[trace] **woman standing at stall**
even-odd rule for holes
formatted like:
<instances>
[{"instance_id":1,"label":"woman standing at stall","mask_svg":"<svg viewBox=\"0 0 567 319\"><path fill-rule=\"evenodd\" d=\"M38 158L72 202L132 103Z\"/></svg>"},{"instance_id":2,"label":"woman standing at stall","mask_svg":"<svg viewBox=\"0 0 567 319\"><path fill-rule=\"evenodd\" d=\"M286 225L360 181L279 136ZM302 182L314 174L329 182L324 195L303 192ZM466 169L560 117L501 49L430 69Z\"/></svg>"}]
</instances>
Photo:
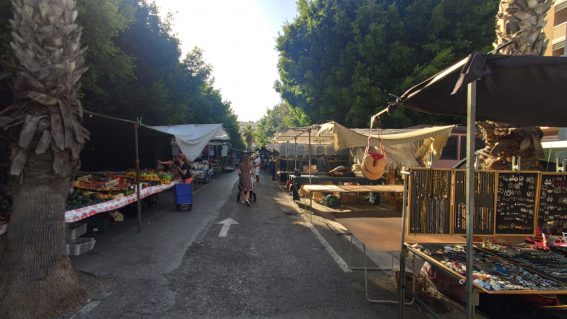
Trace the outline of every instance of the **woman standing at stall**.
<instances>
[{"instance_id":1,"label":"woman standing at stall","mask_svg":"<svg viewBox=\"0 0 567 319\"><path fill-rule=\"evenodd\" d=\"M241 201L249 206L250 206L250 193L252 190L252 181L253 173L252 168L250 162L250 158L247 154L242 157L242 162L238 169L238 173L242 187Z\"/></svg>"},{"instance_id":2,"label":"woman standing at stall","mask_svg":"<svg viewBox=\"0 0 567 319\"><path fill-rule=\"evenodd\" d=\"M191 173L189 164L187 159L184 154L180 153L178 153L173 161L159 161L158 160L159 164L166 165L174 165L174 166L176 170L180 175L182 183L192 184L192 175Z\"/></svg>"}]
</instances>

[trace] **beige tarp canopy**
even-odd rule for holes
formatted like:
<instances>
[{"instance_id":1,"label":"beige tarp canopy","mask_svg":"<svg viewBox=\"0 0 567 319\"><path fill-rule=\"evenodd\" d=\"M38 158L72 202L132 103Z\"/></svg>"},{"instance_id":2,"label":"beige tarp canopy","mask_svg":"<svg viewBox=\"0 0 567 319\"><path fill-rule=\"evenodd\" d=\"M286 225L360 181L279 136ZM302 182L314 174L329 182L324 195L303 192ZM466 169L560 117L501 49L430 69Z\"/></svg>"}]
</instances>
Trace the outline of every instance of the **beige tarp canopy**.
<instances>
[{"instance_id":1,"label":"beige tarp canopy","mask_svg":"<svg viewBox=\"0 0 567 319\"><path fill-rule=\"evenodd\" d=\"M321 136L328 140L331 134L331 139L336 150L357 147L365 147L368 142L368 138L370 135L370 146L378 146L380 139L383 145L396 145L409 143L420 142L430 138L437 139L446 139L450 134L455 125L443 126L438 126L414 129L385 130L355 129L349 129L335 122L329 122L321 125L317 133L317 137Z\"/></svg>"},{"instance_id":2,"label":"beige tarp canopy","mask_svg":"<svg viewBox=\"0 0 567 319\"><path fill-rule=\"evenodd\" d=\"M370 146L378 146L380 138L387 154L390 167L404 166L409 167L419 167L418 159L424 162L431 158L438 159L454 126L455 125L418 128L377 130L363 129L349 129L335 122L328 122L323 124L306 127L284 129L273 137L272 144L282 144L289 143L319 145L333 145L335 150L350 149L356 162L360 162L364 153L364 149L367 145L370 136Z\"/></svg>"},{"instance_id":3,"label":"beige tarp canopy","mask_svg":"<svg viewBox=\"0 0 567 319\"><path fill-rule=\"evenodd\" d=\"M356 162L361 162L364 154L364 149L367 145L370 137L370 146L379 146L380 140L385 149L390 167L404 166L409 167L415 167L419 166L418 159L425 163L429 158L438 159L454 126L455 125L418 128L380 130L360 129L349 129L335 122L329 122L320 125L316 135L329 139L329 135L333 136L332 140L335 150L347 149L351 149Z\"/></svg>"}]
</instances>

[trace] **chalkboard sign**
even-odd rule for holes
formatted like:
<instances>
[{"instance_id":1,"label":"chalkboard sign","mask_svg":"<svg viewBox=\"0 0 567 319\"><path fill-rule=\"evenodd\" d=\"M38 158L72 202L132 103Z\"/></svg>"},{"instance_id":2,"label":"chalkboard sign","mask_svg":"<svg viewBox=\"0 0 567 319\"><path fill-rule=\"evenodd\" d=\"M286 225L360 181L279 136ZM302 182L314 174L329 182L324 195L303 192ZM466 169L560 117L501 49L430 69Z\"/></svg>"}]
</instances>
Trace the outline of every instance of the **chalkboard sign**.
<instances>
[{"instance_id":1,"label":"chalkboard sign","mask_svg":"<svg viewBox=\"0 0 567 319\"><path fill-rule=\"evenodd\" d=\"M534 224L536 213L536 204L538 184L538 173L534 172L503 172L498 174L497 181L496 227L495 234L510 235L529 235L535 233Z\"/></svg>"},{"instance_id":2,"label":"chalkboard sign","mask_svg":"<svg viewBox=\"0 0 567 319\"><path fill-rule=\"evenodd\" d=\"M567 225L567 173L542 173L541 178L541 183L539 191L539 210L538 225L541 227L546 228L549 221L553 221L555 225L552 225L558 229L564 229Z\"/></svg>"},{"instance_id":3,"label":"chalkboard sign","mask_svg":"<svg viewBox=\"0 0 567 319\"><path fill-rule=\"evenodd\" d=\"M494 235L495 189L495 180L496 172L477 171L475 175L475 199L474 228L473 233L476 235ZM454 209L454 234L466 234L466 172L461 170L455 172Z\"/></svg>"},{"instance_id":4,"label":"chalkboard sign","mask_svg":"<svg viewBox=\"0 0 567 319\"><path fill-rule=\"evenodd\" d=\"M452 171L439 169L415 169L411 171L410 178L409 215L409 224L408 233L450 234L451 205L452 187Z\"/></svg>"}]
</instances>

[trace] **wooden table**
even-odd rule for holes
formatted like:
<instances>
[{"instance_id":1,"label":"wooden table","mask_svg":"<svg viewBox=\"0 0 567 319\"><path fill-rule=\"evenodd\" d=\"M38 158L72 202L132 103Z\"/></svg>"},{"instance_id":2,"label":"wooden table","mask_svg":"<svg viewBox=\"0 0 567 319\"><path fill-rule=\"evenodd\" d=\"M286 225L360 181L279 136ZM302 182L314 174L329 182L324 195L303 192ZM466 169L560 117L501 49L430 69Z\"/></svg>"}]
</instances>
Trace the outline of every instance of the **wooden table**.
<instances>
[{"instance_id":1,"label":"wooden table","mask_svg":"<svg viewBox=\"0 0 567 319\"><path fill-rule=\"evenodd\" d=\"M319 175L311 175L311 183L308 175L300 175L302 176L289 175L289 180L296 183L300 186L304 184L319 184L323 182L344 183L353 183L366 184L370 184L374 181L362 177L352 176L344 177L346 176L333 176L323 175L317 174Z\"/></svg>"},{"instance_id":2,"label":"wooden table","mask_svg":"<svg viewBox=\"0 0 567 319\"><path fill-rule=\"evenodd\" d=\"M357 217L355 218L339 218L335 220L341 224L367 247L371 250L375 251L400 252L402 236L401 234L402 222L402 217ZM405 237L407 243L466 243L465 238L457 235L444 235L422 234L410 234Z\"/></svg>"},{"instance_id":3,"label":"wooden table","mask_svg":"<svg viewBox=\"0 0 567 319\"><path fill-rule=\"evenodd\" d=\"M353 192L359 193L366 192L379 192L377 193L386 192L403 193L403 185L318 185L309 184L303 185L299 188L307 194L314 192L346 192L344 193Z\"/></svg>"}]
</instances>

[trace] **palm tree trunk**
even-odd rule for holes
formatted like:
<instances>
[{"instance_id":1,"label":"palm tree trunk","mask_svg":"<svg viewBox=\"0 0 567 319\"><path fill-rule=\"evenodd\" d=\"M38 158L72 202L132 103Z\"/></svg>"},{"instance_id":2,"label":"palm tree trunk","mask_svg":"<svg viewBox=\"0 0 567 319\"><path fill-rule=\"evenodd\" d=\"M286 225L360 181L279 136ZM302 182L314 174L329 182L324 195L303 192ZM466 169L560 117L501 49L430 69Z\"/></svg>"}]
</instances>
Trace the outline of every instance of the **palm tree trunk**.
<instances>
[{"instance_id":1,"label":"palm tree trunk","mask_svg":"<svg viewBox=\"0 0 567 319\"><path fill-rule=\"evenodd\" d=\"M552 0L501 0L499 11L496 17L496 39L494 43L495 48L505 45L498 53L505 55L543 55L547 44L547 40L543 31L546 23L545 18L547 13L553 2ZM521 156L521 169L536 170L540 169L539 159L543 157L541 142L542 133L540 129L535 127L514 127L504 123L488 122L479 123L480 133L486 144L479 157L481 169L511 169L511 156Z\"/></svg>"},{"instance_id":2,"label":"palm tree trunk","mask_svg":"<svg viewBox=\"0 0 567 319\"><path fill-rule=\"evenodd\" d=\"M76 306L83 300L85 293L79 286L66 253L66 240L64 212L72 174L79 161L80 152L89 134L81 125L82 109L77 94L81 75L85 71L83 53L80 43L82 31L76 22L77 14L75 0L13 0L11 27L13 38L11 44L15 59L9 64L15 103L0 112L0 125L14 136L11 146L12 151L10 173L13 177L11 182L13 205L5 252L0 261L0 318L16 319L25 318L51 318Z\"/></svg>"},{"instance_id":3,"label":"palm tree trunk","mask_svg":"<svg viewBox=\"0 0 567 319\"><path fill-rule=\"evenodd\" d=\"M84 300L85 292L78 284L66 252L66 235L64 215L66 198L70 187L70 179L49 174L53 158L48 154L31 156L23 173L27 176L22 182L14 181L13 196L13 209L10 221L10 228L7 234L7 248L0 265L2 271L0 293L0 317L16 319L23 318L51 318L78 305Z\"/></svg>"}]
</instances>

